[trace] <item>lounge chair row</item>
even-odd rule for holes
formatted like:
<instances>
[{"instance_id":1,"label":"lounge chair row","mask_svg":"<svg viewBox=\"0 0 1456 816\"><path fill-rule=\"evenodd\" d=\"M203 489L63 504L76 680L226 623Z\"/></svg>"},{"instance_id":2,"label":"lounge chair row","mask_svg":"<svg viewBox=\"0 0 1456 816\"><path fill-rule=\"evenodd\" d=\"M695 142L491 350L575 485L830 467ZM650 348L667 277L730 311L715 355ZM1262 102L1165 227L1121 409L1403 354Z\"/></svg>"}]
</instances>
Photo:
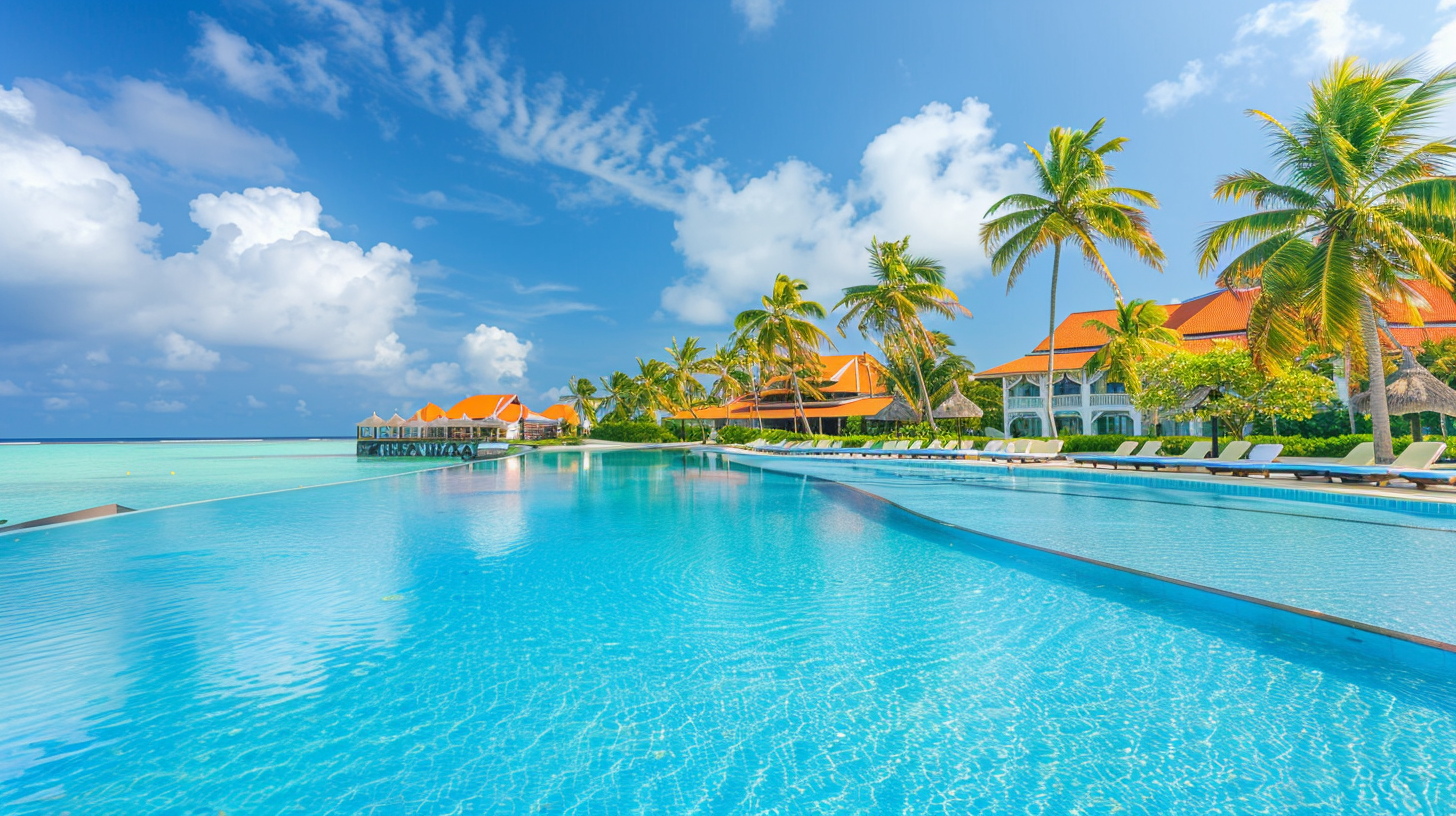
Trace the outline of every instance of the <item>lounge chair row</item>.
<instances>
[{"instance_id":1,"label":"lounge chair row","mask_svg":"<svg viewBox=\"0 0 1456 816\"><path fill-rule=\"evenodd\" d=\"M984 449L977 449L971 441L943 443L936 439L927 446L922 440L908 441L869 442L860 447L844 448L841 442L828 440L770 444L760 439L748 444L748 448L755 451L800 456L816 456L831 455L857 457L874 457L974 459L1015 462L1045 461L1060 458L1062 440L991 440Z\"/></svg>"},{"instance_id":2,"label":"lounge chair row","mask_svg":"<svg viewBox=\"0 0 1456 816\"><path fill-rule=\"evenodd\" d=\"M1253 445L1244 441L1230 442L1217 457L1206 458L1211 451L1211 442L1197 441L1181 456L1158 456L1161 443L1155 440L1144 443L1139 450L1136 442L1126 442L1112 455L1074 455L1067 458L1082 464L1160 470L1204 470L1213 474L1225 473L1237 476L1261 475L1267 478L1276 474L1289 475L1297 479L1317 478L1332 481L1384 485L1396 480L1405 480L1423 488L1432 485L1456 486L1456 470L1433 470L1432 466L1446 451L1446 443L1437 441L1412 443L1389 465L1375 465L1373 443L1361 443L1336 464L1290 463L1275 461L1284 446L1275 444Z\"/></svg>"}]
</instances>

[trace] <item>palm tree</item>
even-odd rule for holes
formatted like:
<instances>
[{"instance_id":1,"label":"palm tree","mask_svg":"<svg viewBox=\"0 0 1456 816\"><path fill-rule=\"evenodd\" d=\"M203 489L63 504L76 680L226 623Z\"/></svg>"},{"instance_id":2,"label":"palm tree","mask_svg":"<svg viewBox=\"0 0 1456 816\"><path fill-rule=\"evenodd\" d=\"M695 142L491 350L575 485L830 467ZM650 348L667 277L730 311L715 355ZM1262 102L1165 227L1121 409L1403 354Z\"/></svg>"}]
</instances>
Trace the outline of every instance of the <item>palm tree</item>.
<instances>
[{"instance_id":1,"label":"palm tree","mask_svg":"<svg viewBox=\"0 0 1456 816\"><path fill-rule=\"evenodd\" d=\"M568 404L572 405L583 425L582 432L588 431L595 421L599 405L601 400L597 398L597 388L588 377L570 379L568 383Z\"/></svg>"},{"instance_id":2,"label":"palm tree","mask_svg":"<svg viewBox=\"0 0 1456 816\"><path fill-rule=\"evenodd\" d=\"M1046 411L1051 436L1057 436L1050 392L1055 370L1056 297L1060 259L1064 242L1079 250L1088 266L1104 279L1120 302L1122 294L1098 245L1101 240L1123 249L1160 272L1166 257L1151 233L1145 212L1138 205L1155 208L1159 205L1153 194L1137 189L1111 186L1113 167L1104 160L1108 154L1122 151L1126 140L1120 136L1093 147L1105 121L1101 118L1088 131L1053 128L1049 136L1050 149L1047 155L1027 145L1035 160L1034 168L1039 194L1022 193L1005 196L987 211L988 218L1005 209L1006 213L982 224L979 237L986 252L991 255L993 275L1006 271L1008 293L1030 261L1049 247L1054 249L1050 293Z\"/></svg>"},{"instance_id":3,"label":"palm tree","mask_svg":"<svg viewBox=\"0 0 1456 816\"><path fill-rule=\"evenodd\" d=\"M697 375L712 373L710 361L703 358L705 351L696 337L687 337L680 347L674 336L671 346L666 348L669 358L664 375L665 399L670 409L678 411L687 410L698 426L702 426L696 410L705 395L704 385L697 379Z\"/></svg>"},{"instance_id":4,"label":"palm tree","mask_svg":"<svg viewBox=\"0 0 1456 816\"><path fill-rule=\"evenodd\" d=\"M1085 369L1089 373L1105 369L1107 382L1121 382L1131 395L1141 392L1142 384L1137 366L1140 361L1175 349L1181 344L1181 335L1176 331L1165 327L1168 315L1165 309L1152 300L1135 300L1127 303L1117 302L1115 325L1095 318L1084 321L1083 327L1097 331L1107 337L1107 342L1088 360Z\"/></svg>"},{"instance_id":5,"label":"palm tree","mask_svg":"<svg viewBox=\"0 0 1456 816\"><path fill-rule=\"evenodd\" d=\"M1444 69L1423 80L1413 75L1410 62L1368 67L1353 58L1335 64L1312 89L1312 101L1288 127L1266 113L1253 110L1273 139L1278 172L1274 178L1246 170L1221 178L1214 189L1216 199L1251 203L1256 211L1211 228L1201 239L1200 273L1217 268L1224 252L1238 245L1249 245L1219 272L1218 283L1226 287L1260 285L1249 322L1249 347L1260 367L1276 372L1312 341L1326 348L1363 348L1370 380L1370 405L1377 461L1387 463L1394 459L1378 326L1379 313L1408 313L1418 325L1421 299L1409 282L1420 279L1449 291L1456 231L1456 180L1449 173L1453 142L1425 135L1456 81L1456 69Z\"/></svg>"},{"instance_id":6,"label":"palm tree","mask_svg":"<svg viewBox=\"0 0 1456 816\"><path fill-rule=\"evenodd\" d=\"M811 320L823 320L827 313L820 303L803 299L802 292L809 287L804 281L780 274L776 277L771 294L761 297L762 308L743 311L735 318L734 329L739 337L755 344L768 361L776 357L783 361L790 379L799 417L806 432L812 433L804 409L800 374L818 363L817 354L824 345L834 346L827 334Z\"/></svg>"},{"instance_id":7,"label":"palm tree","mask_svg":"<svg viewBox=\"0 0 1456 816\"><path fill-rule=\"evenodd\" d=\"M630 375L620 371L614 371L610 376L601 378L603 392L602 404L608 411L605 420L629 421L637 411L638 393L636 383Z\"/></svg>"},{"instance_id":8,"label":"palm tree","mask_svg":"<svg viewBox=\"0 0 1456 816\"><path fill-rule=\"evenodd\" d=\"M713 353L704 361L706 370L716 378L708 396L721 405L727 405L740 396L748 389L752 376L749 370L752 364L747 355L747 346L741 342L730 342L727 346L720 344L716 346Z\"/></svg>"},{"instance_id":9,"label":"palm tree","mask_svg":"<svg viewBox=\"0 0 1456 816\"><path fill-rule=\"evenodd\" d=\"M871 269L876 283L849 287L843 290L843 297L833 308L846 308L847 312L837 325L840 336L845 336L845 327L853 321L863 336L879 335L882 349L889 355L891 348L901 349L911 361L935 356L930 333L920 316L927 311L952 320L959 313L970 316L970 312L961 305L956 294L944 285L944 266L932 258L908 255L909 236L898 242L879 242L873 238L869 248ZM931 426L935 428L930 395L919 366L912 365L918 386L918 397Z\"/></svg>"},{"instance_id":10,"label":"palm tree","mask_svg":"<svg viewBox=\"0 0 1456 816\"><path fill-rule=\"evenodd\" d=\"M649 418L656 424L661 424L658 415L658 410L671 410L668 381L670 369L667 363L656 359L643 360L640 356L636 360L640 372L633 380L639 406L648 412Z\"/></svg>"}]
</instances>

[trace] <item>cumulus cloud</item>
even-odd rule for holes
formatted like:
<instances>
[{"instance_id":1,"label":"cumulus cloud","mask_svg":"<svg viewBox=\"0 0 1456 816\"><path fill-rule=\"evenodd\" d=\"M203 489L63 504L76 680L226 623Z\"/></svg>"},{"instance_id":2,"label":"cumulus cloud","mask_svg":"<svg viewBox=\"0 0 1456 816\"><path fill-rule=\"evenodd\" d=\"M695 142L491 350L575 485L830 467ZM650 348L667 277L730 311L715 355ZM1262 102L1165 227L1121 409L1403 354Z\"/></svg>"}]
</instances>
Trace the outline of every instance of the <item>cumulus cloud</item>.
<instances>
[{"instance_id":1,"label":"cumulus cloud","mask_svg":"<svg viewBox=\"0 0 1456 816\"><path fill-rule=\"evenodd\" d=\"M1170 113L1186 104L1195 97L1208 91L1212 86L1211 79L1204 74L1202 61L1197 59L1188 61L1177 80L1164 80L1153 85L1145 94L1146 105L1144 110L1164 114Z\"/></svg>"},{"instance_id":2,"label":"cumulus cloud","mask_svg":"<svg viewBox=\"0 0 1456 816\"><path fill-rule=\"evenodd\" d=\"M168 370L210 371L216 368L221 358L219 353L208 349L198 343L183 336L177 332L171 331L158 338L157 346L165 356L155 363Z\"/></svg>"},{"instance_id":3,"label":"cumulus cloud","mask_svg":"<svg viewBox=\"0 0 1456 816\"><path fill-rule=\"evenodd\" d=\"M286 146L259 132L233 122L227 112L207 106L158 82L128 78L97 84L98 98L88 99L41 80L21 79L15 83L34 107L35 127L73 145L134 166L144 164L164 166L186 176L241 178L252 180L280 180L297 159Z\"/></svg>"},{"instance_id":4,"label":"cumulus cloud","mask_svg":"<svg viewBox=\"0 0 1456 816\"><path fill-rule=\"evenodd\" d=\"M306 401L302 399L299 399L294 408L295 412L299 414L302 417L310 416L312 412L308 407Z\"/></svg>"},{"instance_id":5,"label":"cumulus cloud","mask_svg":"<svg viewBox=\"0 0 1456 816\"><path fill-rule=\"evenodd\" d=\"M161 339L169 367L217 365L213 344L281 350L295 355L303 362L342 368L377 362L381 345L403 360L394 321L414 312L416 284L409 253L383 242L368 250L334 239L320 226L321 204L312 194L274 186L198 196L192 203L191 219L210 234L196 250L162 257L153 245L159 228L140 220L140 203L128 179L105 163L38 127L35 108L21 91L0 88L0 255L7 259L0 266L0 320L17 335L80 337L95 335Z\"/></svg>"},{"instance_id":6,"label":"cumulus cloud","mask_svg":"<svg viewBox=\"0 0 1456 816\"><path fill-rule=\"evenodd\" d=\"M862 155L860 179L839 191L822 171L801 160L788 160L765 174L736 186L717 168L698 168L677 213L675 246L697 273L672 285L663 294L662 307L682 318L697 323L721 323L740 304L767 288L777 271L792 270L824 298L864 276L865 248L873 237L898 238L910 232L915 249L942 259L955 281L986 267L975 228L992 202L1025 184L1027 170L1012 146L995 144L988 106L969 98L958 109L938 102L925 106L916 116L905 118L872 141Z\"/></svg>"},{"instance_id":7,"label":"cumulus cloud","mask_svg":"<svg viewBox=\"0 0 1456 816\"><path fill-rule=\"evenodd\" d=\"M311 104L334 116L342 116L339 101L349 93L348 86L326 69L327 51L318 45L306 44L299 48L280 48L280 57L228 30L212 19L204 17L201 22L202 38L191 51L192 59L215 72L233 89L261 101L291 100Z\"/></svg>"},{"instance_id":8,"label":"cumulus cloud","mask_svg":"<svg viewBox=\"0 0 1456 816\"><path fill-rule=\"evenodd\" d=\"M84 407L88 403L84 398L76 397L48 397L43 400L42 406L46 411L59 411Z\"/></svg>"},{"instance_id":9,"label":"cumulus cloud","mask_svg":"<svg viewBox=\"0 0 1456 816\"><path fill-rule=\"evenodd\" d=\"M732 0L732 7L734 11L743 16L749 30L755 32L762 32L772 28L783 5L783 0Z\"/></svg>"},{"instance_id":10,"label":"cumulus cloud","mask_svg":"<svg viewBox=\"0 0 1456 816\"><path fill-rule=\"evenodd\" d=\"M459 351L461 367L473 386L488 391L504 388L516 388L524 383L527 367L527 358L532 348L532 342L522 341L513 333L497 327L481 324L463 338Z\"/></svg>"},{"instance_id":11,"label":"cumulus cloud","mask_svg":"<svg viewBox=\"0 0 1456 816\"><path fill-rule=\"evenodd\" d=\"M251 409L262 409L267 407L268 404L258 399L252 394L246 396L246 406Z\"/></svg>"}]
</instances>

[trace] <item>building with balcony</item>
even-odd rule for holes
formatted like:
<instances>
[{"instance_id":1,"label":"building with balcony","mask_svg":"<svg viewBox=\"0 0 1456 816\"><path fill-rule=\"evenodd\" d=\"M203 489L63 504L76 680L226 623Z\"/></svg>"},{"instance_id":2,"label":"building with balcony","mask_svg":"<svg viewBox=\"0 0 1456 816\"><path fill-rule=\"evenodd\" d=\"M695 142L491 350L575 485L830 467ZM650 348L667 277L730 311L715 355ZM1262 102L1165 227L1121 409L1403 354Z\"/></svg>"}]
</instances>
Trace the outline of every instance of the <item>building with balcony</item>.
<instances>
[{"instance_id":1,"label":"building with balcony","mask_svg":"<svg viewBox=\"0 0 1456 816\"><path fill-rule=\"evenodd\" d=\"M1001 379L1005 404L1005 433L1009 436L1045 436L1046 399L1050 399L1058 434L1128 434L1199 435L1204 432L1199 422L1160 421L1157 428L1146 427L1148 419L1135 409L1121 383L1107 381L1106 371L1087 372L1083 369L1092 355L1106 343L1103 334L1083 326L1091 318L1115 325L1116 311L1112 309L1071 313L1058 325L1052 382L1047 379L1048 339L1044 340L1025 356L977 373L977 379ZM1246 346L1249 313L1258 289L1220 290L1177 304L1166 305L1169 315L1165 325L1183 335L1183 349L1197 353L1209 351L1219 339ZM1383 316L1391 334L1404 346L1417 346L1424 340L1456 335L1456 306L1450 294L1419 282L1412 286L1425 301L1418 326L1408 314L1388 310ZM1341 380L1336 381L1343 399L1348 396Z\"/></svg>"}]
</instances>

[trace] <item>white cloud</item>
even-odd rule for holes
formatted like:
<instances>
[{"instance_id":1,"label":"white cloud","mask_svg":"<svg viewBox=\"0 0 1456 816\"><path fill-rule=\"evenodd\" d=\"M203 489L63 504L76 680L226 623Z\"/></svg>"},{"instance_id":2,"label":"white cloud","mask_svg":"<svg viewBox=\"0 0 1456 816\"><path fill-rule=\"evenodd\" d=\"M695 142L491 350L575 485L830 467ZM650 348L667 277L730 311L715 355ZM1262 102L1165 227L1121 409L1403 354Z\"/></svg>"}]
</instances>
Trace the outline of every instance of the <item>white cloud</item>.
<instances>
[{"instance_id":1,"label":"white cloud","mask_svg":"<svg viewBox=\"0 0 1456 816\"><path fill-rule=\"evenodd\" d=\"M675 246L698 273L669 287L662 295L663 308L682 318L697 323L721 323L739 305L766 290L777 272L787 270L809 282L814 296L833 300L841 287L863 279L867 263L864 250L873 236L895 239L911 233L913 248L943 261L953 282L986 268L975 228L994 201L1025 184L1026 169L1011 146L995 144L988 106L969 98L957 109L938 102L925 106L917 116L905 118L872 141L862 156L860 179L838 192L823 172L803 161L791 160L736 187L715 168L698 168L677 216Z\"/></svg>"},{"instance_id":2,"label":"white cloud","mask_svg":"<svg viewBox=\"0 0 1456 816\"><path fill-rule=\"evenodd\" d=\"M1352 8L1353 0L1299 0L1270 3L1241 18L1231 47L1217 56L1216 63L1226 70L1223 78L1246 82L1257 81L1268 60L1287 56L1292 69L1302 72L1316 70L1328 63L1362 49L1386 47L1399 42L1399 36L1359 16ZM1186 104L1195 97L1212 91L1221 79L1215 72L1205 72L1203 60L1187 61L1177 80L1163 80L1153 85L1145 94L1145 112L1168 114ZM1302 49L1294 49L1276 41L1304 34L1305 44Z\"/></svg>"},{"instance_id":3,"label":"white cloud","mask_svg":"<svg viewBox=\"0 0 1456 816\"><path fill-rule=\"evenodd\" d=\"M307 44L297 49L285 48L280 50L281 60L265 49L251 43L245 38L224 28L214 20L203 17L201 41L190 51L194 60L216 72L229 86L246 95L262 101L285 99L312 104L336 117L342 115L338 102L349 93L348 87L325 68L327 52L317 45Z\"/></svg>"},{"instance_id":4,"label":"white cloud","mask_svg":"<svg viewBox=\"0 0 1456 816\"><path fill-rule=\"evenodd\" d=\"M1203 62L1197 59L1188 61L1177 80L1164 80L1153 85L1145 94L1146 105L1144 110L1163 114L1167 114L1186 104L1194 97L1210 90L1213 84L1212 78L1203 74Z\"/></svg>"},{"instance_id":5,"label":"white cloud","mask_svg":"<svg viewBox=\"0 0 1456 816\"><path fill-rule=\"evenodd\" d=\"M267 407L268 404L258 399L253 395L249 394L246 399L246 406L251 409L262 409Z\"/></svg>"},{"instance_id":6,"label":"white cloud","mask_svg":"<svg viewBox=\"0 0 1456 816\"><path fill-rule=\"evenodd\" d=\"M242 178L253 180L280 180L297 159L291 150L258 131L235 124L224 110L216 110L158 82L128 78L98 84L99 99L88 99L38 79L19 79L16 84L34 106L36 129L56 136L67 143L136 165L143 162L163 165L187 176Z\"/></svg>"},{"instance_id":7,"label":"white cloud","mask_svg":"<svg viewBox=\"0 0 1456 816\"><path fill-rule=\"evenodd\" d=\"M0 396L17 396L24 393L23 389L15 385L13 381L9 380L0 380Z\"/></svg>"},{"instance_id":8,"label":"white cloud","mask_svg":"<svg viewBox=\"0 0 1456 816\"><path fill-rule=\"evenodd\" d=\"M527 357L533 347L530 341L521 341L514 333L481 323L469 334L463 338L459 351L462 369L469 376L471 386L490 392L501 388L514 388L523 384L527 368Z\"/></svg>"},{"instance_id":9,"label":"white cloud","mask_svg":"<svg viewBox=\"0 0 1456 816\"><path fill-rule=\"evenodd\" d=\"M428 216L418 216L412 219L411 223L414 228L418 230L422 230L439 223L435 218Z\"/></svg>"},{"instance_id":10,"label":"white cloud","mask_svg":"<svg viewBox=\"0 0 1456 816\"><path fill-rule=\"evenodd\" d=\"M144 405L144 409L150 412L161 413L174 413L182 411L186 409L187 405L181 401L173 400L154 399L149 401Z\"/></svg>"},{"instance_id":11,"label":"white cloud","mask_svg":"<svg viewBox=\"0 0 1456 816\"><path fill-rule=\"evenodd\" d=\"M400 198L407 203L436 210L484 214L504 221L525 225L537 223L540 219L533 214L529 207L494 193L478 191L468 188L461 188L461 195L451 196L439 190L433 190L417 194L405 194Z\"/></svg>"},{"instance_id":12,"label":"white cloud","mask_svg":"<svg viewBox=\"0 0 1456 816\"><path fill-rule=\"evenodd\" d=\"M294 409L300 416L305 417L310 416L312 412L308 409L306 401L300 398L295 405Z\"/></svg>"},{"instance_id":13,"label":"white cloud","mask_svg":"<svg viewBox=\"0 0 1456 816\"><path fill-rule=\"evenodd\" d=\"M94 364L106 364L110 362L109 356L106 350L103 348L88 352L85 356L86 360Z\"/></svg>"},{"instance_id":14,"label":"white cloud","mask_svg":"<svg viewBox=\"0 0 1456 816\"><path fill-rule=\"evenodd\" d=\"M164 368L171 370L200 371L211 371L217 366L221 358L219 353L205 348L201 344L187 338L172 330L158 338L156 345L164 353L164 358L154 362Z\"/></svg>"},{"instance_id":15,"label":"white cloud","mask_svg":"<svg viewBox=\"0 0 1456 816\"><path fill-rule=\"evenodd\" d=\"M755 32L762 32L772 28L783 5L784 0L732 0L732 9L743 16L749 30Z\"/></svg>"},{"instance_id":16,"label":"white cloud","mask_svg":"<svg viewBox=\"0 0 1456 816\"><path fill-rule=\"evenodd\" d=\"M461 366L456 362L436 362L423 371L414 369L406 370L404 380L404 387L396 390L398 396L417 395L435 395L460 391L463 387L461 380Z\"/></svg>"},{"instance_id":17,"label":"white cloud","mask_svg":"<svg viewBox=\"0 0 1456 816\"><path fill-rule=\"evenodd\" d=\"M219 345L281 350L296 356L302 365L317 364L336 369L377 364L381 343L400 359L407 357L395 331L395 321L414 312L416 283L409 253L383 242L368 250L333 239L320 225L322 206L313 194L275 187L201 195L192 202L191 219L210 234L196 250L163 257L154 248L158 228L140 220L140 203L128 179L97 158L88 155L37 127L35 109L21 91L0 88L0 258L0 318L11 330L33 336L163 338L166 365L204 370L218 362L210 348Z\"/></svg>"},{"instance_id":18,"label":"white cloud","mask_svg":"<svg viewBox=\"0 0 1456 816\"><path fill-rule=\"evenodd\" d=\"M562 402L570 397L570 390L564 386L556 386L546 391L539 395L540 400L547 405L557 404Z\"/></svg>"}]
</instances>

